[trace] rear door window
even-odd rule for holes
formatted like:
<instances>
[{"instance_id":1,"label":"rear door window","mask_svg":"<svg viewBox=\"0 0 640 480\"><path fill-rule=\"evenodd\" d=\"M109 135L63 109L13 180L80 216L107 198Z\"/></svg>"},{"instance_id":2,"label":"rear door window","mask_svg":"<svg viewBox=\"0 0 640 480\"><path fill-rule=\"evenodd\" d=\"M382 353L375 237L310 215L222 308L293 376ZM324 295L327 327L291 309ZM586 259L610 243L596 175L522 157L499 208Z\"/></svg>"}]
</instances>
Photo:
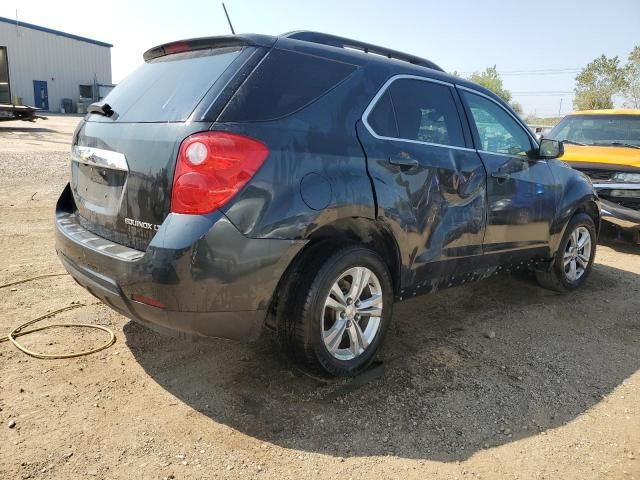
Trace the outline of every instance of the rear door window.
<instances>
[{"instance_id":1,"label":"rear door window","mask_svg":"<svg viewBox=\"0 0 640 480\"><path fill-rule=\"evenodd\" d=\"M383 137L399 138L399 134L394 109L388 89L380 98L367 119L368 123L376 134Z\"/></svg>"},{"instance_id":2,"label":"rear door window","mask_svg":"<svg viewBox=\"0 0 640 480\"><path fill-rule=\"evenodd\" d=\"M119 84L103 100L109 104L117 115L108 121L127 122L184 122L194 110L200 101L214 83L240 54L242 47L200 50L174 54L154 59L140 67ZM105 121L105 117L93 114L89 120L98 121Z\"/></svg>"},{"instance_id":3,"label":"rear door window","mask_svg":"<svg viewBox=\"0 0 640 480\"><path fill-rule=\"evenodd\" d=\"M424 80L403 78L394 81L377 103L367 119L368 123L377 135L435 144L461 147L465 146L463 131L451 88L446 85Z\"/></svg>"},{"instance_id":4,"label":"rear door window","mask_svg":"<svg viewBox=\"0 0 640 480\"><path fill-rule=\"evenodd\" d=\"M234 96L222 114L221 121L235 122L272 120L289 115L308 105L344 80L356 70L357 66L350 64L304 53L276 49L271 51L256 70Z\"/></svg>"}]
</instances>

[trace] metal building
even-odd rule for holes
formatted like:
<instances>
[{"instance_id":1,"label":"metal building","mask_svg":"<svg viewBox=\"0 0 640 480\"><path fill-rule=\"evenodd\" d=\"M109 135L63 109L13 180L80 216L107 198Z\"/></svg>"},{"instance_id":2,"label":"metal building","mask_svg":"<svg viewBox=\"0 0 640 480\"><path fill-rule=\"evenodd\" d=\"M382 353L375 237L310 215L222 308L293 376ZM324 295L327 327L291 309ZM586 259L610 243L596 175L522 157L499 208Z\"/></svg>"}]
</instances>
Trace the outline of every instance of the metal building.
<instances>
[{"instance_id":1,"label":"metal building","mask_svg":"<svg viewBox=\"0 0 640 480\"><path fill-rule=\"evenodd\" d=\"M60 112L63 107L63 98L71 100L74 112L79 102L89 103L102 97L108 88L100 86L110 86L112 81L111 64L111 44L6 18L0 16L0 104L22 104L34 106L46 111ZM64 104L70 105L68 100Z\"/></svg>"}]
</instances>

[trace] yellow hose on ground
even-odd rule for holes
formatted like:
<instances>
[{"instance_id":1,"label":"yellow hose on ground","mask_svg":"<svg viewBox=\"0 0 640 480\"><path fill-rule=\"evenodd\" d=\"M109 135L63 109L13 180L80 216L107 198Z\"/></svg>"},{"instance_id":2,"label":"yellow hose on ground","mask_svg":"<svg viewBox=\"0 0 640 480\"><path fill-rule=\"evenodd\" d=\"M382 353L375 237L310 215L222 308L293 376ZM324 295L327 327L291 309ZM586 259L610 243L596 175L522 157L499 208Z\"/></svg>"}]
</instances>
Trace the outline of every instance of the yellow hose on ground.
<instances>
[{"instance_id":1,"label":"yellow hose on ground","mask_svg":"<svg viewBox=\"0 0 640 480\"><path fill-rule=\"evenodd\" d=\"M63 359L83 356L98 352L107 348L114 344L116 339L114 332L108 328L100 325L90 324L55 324L47 325L31 329L32 330L22 331L23 328L56 315L62 312L81 307L88 306L85 304L75 304L48 313L37 318L22 324L14 329L5 337L0 338L0 343L7 341L11 341L19 350L33 357L43 359ZM106 332L110 335L110 339L104 344L96 348L80 352L68 354L44 354L32 351L20 344L16 339L18 337L47 329L56 328L63 328L61 327L88 328L92 328L101 330Z\"/></svg>"}]
</instances>

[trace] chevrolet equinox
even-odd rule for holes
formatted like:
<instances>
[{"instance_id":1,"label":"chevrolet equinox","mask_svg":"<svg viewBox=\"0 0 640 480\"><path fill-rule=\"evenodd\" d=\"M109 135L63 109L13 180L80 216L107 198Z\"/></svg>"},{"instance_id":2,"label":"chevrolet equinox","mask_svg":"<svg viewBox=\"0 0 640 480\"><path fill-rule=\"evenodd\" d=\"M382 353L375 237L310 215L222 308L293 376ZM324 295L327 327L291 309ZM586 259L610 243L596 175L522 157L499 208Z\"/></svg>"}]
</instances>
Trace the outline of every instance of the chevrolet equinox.
<instances>
[{"instance_id":1,"label":"chevrolet equinox","mask_svg":"<svg viewBox=\"0 0 640 480\"><path fill-rule=\"evenodd\" d=\"M484 278L519 266L534 272L542 286L564 292L581 287L592 270L601 213L589 178L556 159L563 151L562 143L544 138L540 143L508 105L487 89L450 75L429 60L366 43L316 32L299 31L280 36L238 35L177 41L150 49L144 55L144 64L118 85L103 101L93 104L73 135L70 180L58 200L55 217L56 249L62 264L78 283L116 311L144 325L185 336L201 335L246 340L256 339L265 326L276 331L284 352L304 369L341 376L354 375L366 368L380 348L391 323L393 302Z\"/></svg>"}]
</instances>

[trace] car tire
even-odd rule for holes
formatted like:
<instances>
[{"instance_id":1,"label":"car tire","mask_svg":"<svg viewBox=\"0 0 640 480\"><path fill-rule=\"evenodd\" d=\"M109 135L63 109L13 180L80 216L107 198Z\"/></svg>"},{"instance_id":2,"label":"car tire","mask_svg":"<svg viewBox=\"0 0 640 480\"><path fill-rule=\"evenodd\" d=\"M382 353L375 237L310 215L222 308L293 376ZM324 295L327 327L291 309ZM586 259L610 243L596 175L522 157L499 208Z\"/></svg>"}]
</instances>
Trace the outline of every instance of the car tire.
<instances>
[{"instance_id":1,"label":"car tire","mask_svg":"<svg viewBox=\"0 0 640 480\"><path fill-rule=\"evenodd\" d=\"M286 281L281 293L276 315L279 342L285 353L296 365L311 373L338 376L354 376L363 371L373 360L386 335L392 315L392 306L394 298L392 280L386 264L378 254L363 246L353 245L337 249L332 245L316 246Z\"/></svg>"},{"instance_id":2,"label":"car tire","mask_svg":"<svg viewBox=\"0 0 640 480\"><path fill-rule=\"evenodd\" d=\"M545 288L559 292L564 293L577 289L585 283L591 271L596 252L597 235L593 219L585 213L579 213L574 216L568 224L559 247L549 269L544 271L537 271L536 276L539 284Z\"/></svg>"}]
</instances>

